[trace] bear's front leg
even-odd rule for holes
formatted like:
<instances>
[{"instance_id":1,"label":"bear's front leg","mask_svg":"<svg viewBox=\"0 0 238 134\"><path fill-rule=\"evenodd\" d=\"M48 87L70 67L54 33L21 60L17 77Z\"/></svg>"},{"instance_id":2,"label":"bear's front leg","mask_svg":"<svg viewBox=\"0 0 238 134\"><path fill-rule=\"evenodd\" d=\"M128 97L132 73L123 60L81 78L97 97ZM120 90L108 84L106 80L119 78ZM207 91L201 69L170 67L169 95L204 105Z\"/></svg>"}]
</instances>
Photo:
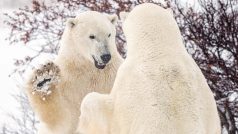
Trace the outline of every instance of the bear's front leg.
<instances>
[{"instance_id":1,"label":"bear's front leg","mask_svg":"<svg viewBox=\"0 0 238 134\"><path fill-rule=\"evenodd\" d=\"M60 68L55 63L51 62L46 62L48 63L44 64L39 68L35 70L34 71L29 79L28 79L26 87L27 95L31 105L34 111L39 118L41 123L44 122L44 126L51 131L58 127L62 119L62 116L64 112L62 109L63 109L62 103L63 99L62 100L61 94L62 90L59 89L61 83L60 81L62 77L60 73ZM39 130L42 131L44 130Z\"/></svg>"},{"instance_id":2,"label":"bear's front leg","mask_svg":"<svg viewBox=\"0 0 238 134\"><path fill-rule=\"evenodd\" d=\"M60 71L59 67L52 62L49 62L43 65L38 69L36 69L31 80L32 84L32 94L35 95L39 95L42 99L43 100L47 99L47 95L48 96L53 92L51 91L56 89L55 88L60 80Z\"/></svg>"}]
</instances>

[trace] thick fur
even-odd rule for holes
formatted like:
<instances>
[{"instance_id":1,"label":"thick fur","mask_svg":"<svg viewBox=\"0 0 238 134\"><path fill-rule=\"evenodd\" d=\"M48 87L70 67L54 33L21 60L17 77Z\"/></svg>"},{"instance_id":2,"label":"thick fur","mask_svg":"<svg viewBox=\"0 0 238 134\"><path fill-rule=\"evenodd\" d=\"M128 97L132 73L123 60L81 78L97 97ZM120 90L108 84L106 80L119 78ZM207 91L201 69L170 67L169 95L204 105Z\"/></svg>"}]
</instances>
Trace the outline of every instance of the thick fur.
<instances>
[{"instance_id":1,"label":"thick fur","mask_svg":"<svg viewBox=\"0 0 238 134\"><path fill-rule=\"evenodd\" d=\"M82 113L80 117L79 130L82 134L94 134L94 132L102 134L220 134L220 123L215 101L212 93L201 71L184 47L179 29L174 18L170 11L153 4L143 4L134 8L127 17L123 25L123 29L127 40L128 50L128 57L120 67L112 90L109 95L105 95L94 93L90 93L83 99L83 103L81 109ZM95 129L100 128L94 131L91 126L86 124L93 124Z\"/></svg>"},{"instance_id":2,"label":"thick fur","mask_svg":"<svg viewBox=\"0 0 238 134\"><path fill-rule=\"evenodd\" d=\"M74 134L76 130L80 113L80 106L82 98L88 93L94 91L102 93L109 93L112 88L117 70L121 62L121 59L117 51L115 43L115 38L116 32L115 27L116 15L105 15L92 11L88 11L78 15L76 18L68 19L65 30L62 37L60 50L56 60L52 63L60 69L59 79L59 83L49 83L50 94L47 94L42 97L38 91L34 91L34 83L36 79L36 73L33 73L28 82L26 87L28 96L33 109L40 118L41 126L38 133L41 134ZM94 56L98 62L101 62L100 56L105 53L111 53L111 60L106 65L104 69L100 69L96 68L92 56ZM95 39L90 39L91 34L92 35L96 36Z\"/></svg>"}]
</instances>

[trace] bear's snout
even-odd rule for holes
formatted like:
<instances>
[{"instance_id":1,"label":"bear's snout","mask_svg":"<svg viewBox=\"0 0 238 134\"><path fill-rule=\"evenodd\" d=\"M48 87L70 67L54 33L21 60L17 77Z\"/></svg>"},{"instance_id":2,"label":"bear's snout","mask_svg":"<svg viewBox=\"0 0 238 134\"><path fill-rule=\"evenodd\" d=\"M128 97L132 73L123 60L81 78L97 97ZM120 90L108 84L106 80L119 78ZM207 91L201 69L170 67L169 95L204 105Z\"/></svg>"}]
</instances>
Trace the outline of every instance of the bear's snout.
<instances>
[{"instance_id":1,"label":"bear's snout","mask_svg":"<svg viewBox=\"0 0 238 134\"><path fill-rule=\"evenodd\" d=\"M101 58L104 64L106 64L110 61L111 57L111 54L105 54L101 56Z\"/></svg>"}]
</instances>

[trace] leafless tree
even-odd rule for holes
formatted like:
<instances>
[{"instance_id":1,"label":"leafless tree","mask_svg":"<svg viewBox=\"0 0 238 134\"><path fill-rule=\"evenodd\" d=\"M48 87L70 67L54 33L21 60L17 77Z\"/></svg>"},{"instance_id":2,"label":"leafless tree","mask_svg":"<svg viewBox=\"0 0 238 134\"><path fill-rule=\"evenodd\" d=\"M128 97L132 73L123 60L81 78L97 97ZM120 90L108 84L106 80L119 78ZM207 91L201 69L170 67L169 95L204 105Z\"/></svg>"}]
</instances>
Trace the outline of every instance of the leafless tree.
<instances>
[{"instance_id":1,"label":"leafless tree","mask_svg":"<svg viewBox=\"0 0 238 134\"><path fill-rule=\"evenodd\" d=\"M238 133L238 99L237 95L238 91L238 27L238 0L199 0L199 3L197 3L197 10L191 7L186 9L181 6L178 2L172 3L176 5L173 7L175 12L176 18L182 33L184 40L186 46L189 52L193 57L205 76L209 85L215 96L217 102L218 110L220 114L222 126L227 130L229 134L234 134Z\"/></svg>"},{"instance_id":2,"label":"leafless tree","mask_svg":"<svg viewBox=\"0 0 238 134\"><path fill-rule=\"evenodd\" d=\"M238 94L238 21L238 4L237 0L200 0L194 5L179 4L177 0L165 1L164 5L156 0L116 0L112 1L104 0L57 0L57 4L51 5L46 5L43 1L32 0L32 6L23 8L10 15L6 14L9 19L5 21L11 28L11 33L8 39L11 43L16 45L21 41L33 49L36 47L42 48L36 50L36 55L26 57L25 59L18 59L15 64L18 68L13 72L21 75L25 73L25 70L31 68L31 63L40 55L49 53L56 56L59 49L59 43L64 27L64 23L67 18L74 17L79 11L92 10L104 13L117 14L122 11L129 11L135 6L142 3L149 2L155 3L165 8L169 7L173 9L174 15L179 26L187 49L201 69L206 78L208 83L214 94L217 103L218 109L221 119L221 124L224 130L231 134L238 134L238 98L234 95ZM119 21L117 28L117 38L116 38L118 50L125 59L126 56L126 52L124 48L126 42L121 29L121 24ZM38 45L32 45L34 41L37 41Z\"/></svg>"}]
</instances>

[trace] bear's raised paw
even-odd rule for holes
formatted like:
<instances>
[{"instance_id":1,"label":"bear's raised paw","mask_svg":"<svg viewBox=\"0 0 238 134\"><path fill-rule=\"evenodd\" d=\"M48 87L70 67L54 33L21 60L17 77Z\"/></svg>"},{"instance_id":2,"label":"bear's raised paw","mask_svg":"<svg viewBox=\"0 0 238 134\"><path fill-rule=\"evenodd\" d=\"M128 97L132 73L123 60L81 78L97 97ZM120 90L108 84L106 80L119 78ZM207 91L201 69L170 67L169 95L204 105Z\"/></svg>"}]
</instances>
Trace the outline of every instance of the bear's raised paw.
<instances>
[{"instance_id":1,"label":"bear's raised paw","mask_svg":"<svg viewBox=\"0 0 238 134\"><path fill-rule=\"evenodd\" d=\"M55 87L59 81L60 79L60 70L58 66L52 62L47 62L49 63L44 64L38 69L36 69L33 75L32 80L33 89L32 94L36 94L41 96L44 101L46 97L47 96L51 94L53 89L55 89Z\"/></svg>"}]
</instances>

